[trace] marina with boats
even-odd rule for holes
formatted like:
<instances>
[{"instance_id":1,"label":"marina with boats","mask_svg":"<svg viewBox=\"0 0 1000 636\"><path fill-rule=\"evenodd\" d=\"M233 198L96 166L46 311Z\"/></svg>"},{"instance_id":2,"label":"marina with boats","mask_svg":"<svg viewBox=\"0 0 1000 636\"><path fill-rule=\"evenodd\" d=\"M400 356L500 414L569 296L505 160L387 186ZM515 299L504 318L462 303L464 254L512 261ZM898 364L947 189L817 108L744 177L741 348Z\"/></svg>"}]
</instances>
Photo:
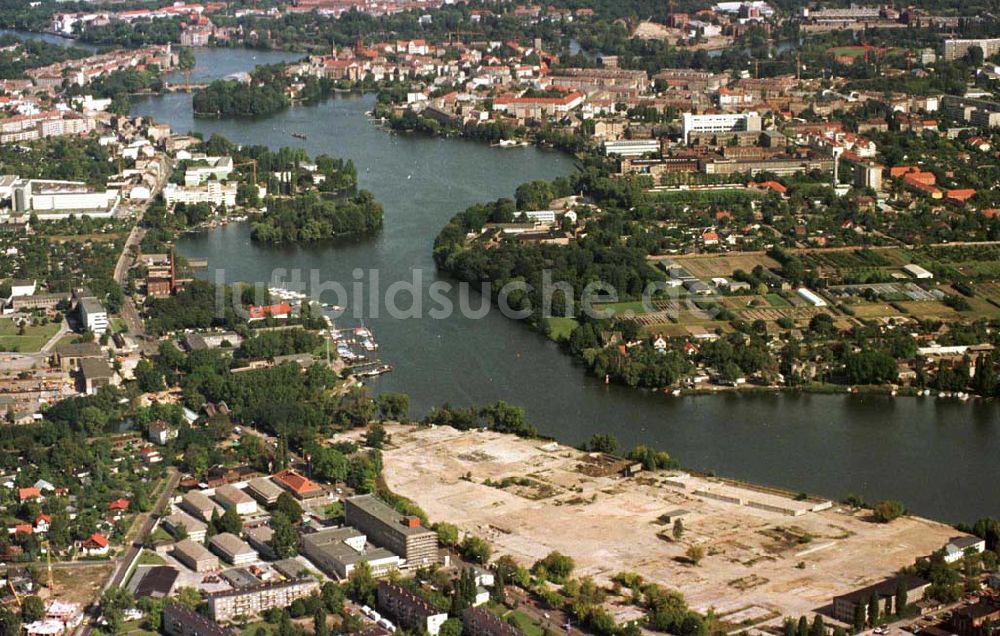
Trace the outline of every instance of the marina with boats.
<instances>
[{"instance_id":1,"label":"marina with boats","mask_svg":"<svg viewBox=\"0 0 1000 636\"><path fill-rule=\"evenodd\" d=\"M303 303L309 303L315 308L319 308L326 323L326 329L322 331L323 336L328 339L328 346L332 346L336 354L344 363L344 368L347 373L357 378L375 377L392 371L393 367L374 357L379 349L379 345L371 329L363 325L347 328L336 328L335 319L344 315L344 307L311 300L308 294L279 287L271 287L267 290L271 298L286 303L295 311L300 311Z\"/></svg>"}]
</instances>

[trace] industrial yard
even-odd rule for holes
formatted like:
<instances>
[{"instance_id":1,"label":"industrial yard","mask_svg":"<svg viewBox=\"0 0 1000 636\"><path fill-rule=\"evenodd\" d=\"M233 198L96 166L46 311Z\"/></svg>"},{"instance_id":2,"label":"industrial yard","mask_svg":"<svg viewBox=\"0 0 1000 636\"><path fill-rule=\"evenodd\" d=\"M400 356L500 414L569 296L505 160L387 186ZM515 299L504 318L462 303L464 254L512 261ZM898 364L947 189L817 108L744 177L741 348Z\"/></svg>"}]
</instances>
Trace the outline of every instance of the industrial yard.
<instances>
[{"instance_id":1,"label":"industrial yard","mask_svg":"<svg viewBox=\"0 0 1000 636\"><path fill-rule=\"evenodd\" d=\"M647 579L682 591L693 608L703 612L712 608L722 621L733 625L758 625L785 616L823 610L838 595L879 580L943 546L957 532L943 524L909 516L884 525L867 519L868 511L852 511L827 501L798 497L676 471L641 472L631 477L619 476L623 463L554 443L489 432L461 432L447 427L419 428L391 426L391 443L385 451L385 479L390 489L417 502L433 520L446 520L491 542L495 555L509 554L528 566L554 549L575 558L577 574L606 582L619 571L635 571ZM703 547L705 557L695 566L684 555L692 544ZM683 536L675 541L671 527L679 517L684 528Z\"/></svg>"}]
</instances>

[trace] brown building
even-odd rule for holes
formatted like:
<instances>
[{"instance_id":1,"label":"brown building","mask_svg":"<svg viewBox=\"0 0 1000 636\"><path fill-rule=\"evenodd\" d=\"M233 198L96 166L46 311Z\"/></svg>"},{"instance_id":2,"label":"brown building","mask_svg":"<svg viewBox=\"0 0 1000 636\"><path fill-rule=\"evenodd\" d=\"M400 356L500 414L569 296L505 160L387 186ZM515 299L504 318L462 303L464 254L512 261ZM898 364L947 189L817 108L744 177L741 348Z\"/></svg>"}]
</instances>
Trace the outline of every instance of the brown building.
<instances>
[{"instance_id":1,"label":"brown building","mask_svg":"<svg viewBox=\"0 0 1000 636\"><path fill-rule=\"evenodd\" d=\"M922 598L924 591L930 586L929 582L919 577L911 575L906 575L889 578L883 581L833 598L833 614L834 618L847 624L853 624L855 607L860 604L864 609L867 621L867 613L869 604L873 596L877 601L880 613L885 614L894 613L893 603L898 589L901 584L906 591L910 603Z\"/></svg>"},{"instance_id":2,"label":"brown building","mask_svg":"<svg viewBox=\"0 0 1000 636\"><path fill-rule=\"evenodd\" d=\"M225 628L184 606L174 603L167 603L163 610L163 631L169 636L238 636L239 631L231 628Z\"/></svg>"},{"instance_id":3,"label":"brown building","mask_svg":"<svg viewBox=\"0 0 1000 636\"><path fill-rule=\"evenodd\" d=\"M982 599L978 604L962 607L955 610L951 622L951 627L958 636L986 636L992 631L985 628L990 624L996 625L1000 618L1000 601L993 599Z\"/></svg>"},{"instance_id":4,"label":"brown building","mask_svg":"<svg viewBox=\"0 0 1000 636\"><path fill-rule=\"evenodd\" d=\"M401 626L421 632L425 631L433 636L438 634L441 626L448 618L448 614L443 612L421 597L395 583L383 580L378 583L377 595L379 608L394 619Z\"/></svg>"},{"instance_id":5,"label":"brown building","mask_svg":"<svg viewBox=\"0 0 1000 636\"><path fill-rule=\"evenodd\" d=\"M524 632L518 628L508 623L492 612L482 607L470 607L463 612L463 633L472 636L523 636Z\"/></svg>"}]
</instances>

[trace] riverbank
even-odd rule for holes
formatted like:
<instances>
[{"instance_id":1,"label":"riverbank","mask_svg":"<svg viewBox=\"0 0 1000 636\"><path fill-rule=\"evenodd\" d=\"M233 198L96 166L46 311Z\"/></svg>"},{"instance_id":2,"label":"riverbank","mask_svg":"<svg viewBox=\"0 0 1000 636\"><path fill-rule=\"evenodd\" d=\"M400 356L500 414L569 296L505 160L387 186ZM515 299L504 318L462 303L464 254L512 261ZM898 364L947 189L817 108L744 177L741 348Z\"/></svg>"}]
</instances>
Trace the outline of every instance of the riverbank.
<instances>
[{"instance_id":1,"label":"riverbank","mask_svg":"<svg viewBox=\"0 0 1000 636\"><path fill-rule=\"evenodd\" d=\"M698 395L679 397L609 385L587 374L546 337L492 312L476 320L457 312L445 319L396 320L382 314L365 316L394 371L370 382L372 389L410 394L414 417L448 401L455 405L486 404L502 398L521 405L542 433L574 446L596 433L613 433L626 448L641 444L670 451L692 468L738 479L818 493L839 499L853 493L869 501L895 497L920 514L966 523L1000 508L1000 492L990 487L1000 475L1000 416L996 404L978 400L900 400L878 395L771 393ZM456 213L477 202L510 195L523 182L569 174L575 167L566 155L532 148L510 151L461 140L385 134L365 119L375 100L372 96L338 96L320 105L292 108L263 123L192 119L189 94L173 94L137 101L132 113L169 123L175 131L220 134L238 143L302 147L313 155L324 152L352 159L359 168L359 187L372 191L385 207L385 229L381 235L312 246L265 247L251 244L247 225L231 223L213 231L188 234L176 245L181 256L207 256L209 263L200 278L267 282L279 268L350 286L355 270L379 272L383 281L412 280L419 273L417 288L425 297L431 284L441 280L428 249L441 226ZM215 68L222 76L256 63L238 52L213 49L198 57L199 73ZM294 140L287 131L304 131L308 140ZM446 296L458 305L457 293ZM474 293L469 304L480 305Z\"/></svg>"},{"instance_id":2,"label":"riverbank","mask_svg":"<svg viewBox=\"0 0 1000 636\"><path fill-rule=\"evenodd\" d=\"M916 517L904 517L886 525L872 522L869 511L841 507L828 501L800 497L772 489L700 476L682 471L645 471L631 478L621 479L611 463L565 445L490 432L460 432L448 427L429 428L389 426L390 442L383 451L385 483L391 491L416 503L433 521L446 520L490 542L496 554L508 554L527 567L553 550L574 558L576 576L591 576L606 585L617 572L633 572L683 593L692 608L704 614L712 610L720 621L747 628L778 624L782 617L808 614L830 603L833 597L886 578L943 546L958 533L948 525ZM685 556L693 546L701 547L705 557L695 566ZM684 528L679 537L672 530L678 518Z\"/></svg>"}]
</instances>

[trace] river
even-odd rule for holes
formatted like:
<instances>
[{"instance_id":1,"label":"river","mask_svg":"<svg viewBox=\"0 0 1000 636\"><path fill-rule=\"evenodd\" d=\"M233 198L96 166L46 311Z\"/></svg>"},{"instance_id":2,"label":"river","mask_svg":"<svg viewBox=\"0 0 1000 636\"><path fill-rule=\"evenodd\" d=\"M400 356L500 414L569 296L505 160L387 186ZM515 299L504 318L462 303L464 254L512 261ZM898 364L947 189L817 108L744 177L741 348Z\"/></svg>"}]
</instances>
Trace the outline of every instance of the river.
<instances>
[{"instance_id":1,"label":"river","mask_svg":"<svg viewBox=\"0 0 1000 636\"><path fill-rule=\"evenodd\" d=\"M669 451L686 466L726 476L839 498L853 492L871 500L899 498L914 512L950 521L973 521L979 516L1000 515L1000 424L996 402L961 403L934 399L867 396L771 394L676 397L609 386L589 377L549 340L494 312L479 321L456 314L446 319L391 319L383 314L364 318L381 345L379 356L396 370L372 383L373 389L408 392L415 416L444 401L463 406L503 399L524 406L531 421L544 433L575 445L597 432L612 432L626 448L641 443ZM306 247L266 247L250 243L248 227L236 224L187 236L177 244L180 254L209 258L208 278L224 267L227 280L267 281L275 268L318 269L322 279L349 285L355 268L379 270L383 288L394 280L409 280L415 268L425 272L424 289L436 279L430 250L434 237L451 216L472 203L511 195L518 184L535 178L550 179L574 169L566 155L532 148L498 149L468 141L387 134L364 118L374 98L344 95L313 107L296 107L263 121L193 120L189 94L173 94L139 101L133 111L171 124L175 131L218 132L237 142L303 147L310 153L352 158L358 167L361 187L371 190L385 206L385 230L377 237ZM231 73L247 52L215 51L217 67ZM306 141L291 137L292 132L307 134Z\"/></svg>"}]
</instances>

